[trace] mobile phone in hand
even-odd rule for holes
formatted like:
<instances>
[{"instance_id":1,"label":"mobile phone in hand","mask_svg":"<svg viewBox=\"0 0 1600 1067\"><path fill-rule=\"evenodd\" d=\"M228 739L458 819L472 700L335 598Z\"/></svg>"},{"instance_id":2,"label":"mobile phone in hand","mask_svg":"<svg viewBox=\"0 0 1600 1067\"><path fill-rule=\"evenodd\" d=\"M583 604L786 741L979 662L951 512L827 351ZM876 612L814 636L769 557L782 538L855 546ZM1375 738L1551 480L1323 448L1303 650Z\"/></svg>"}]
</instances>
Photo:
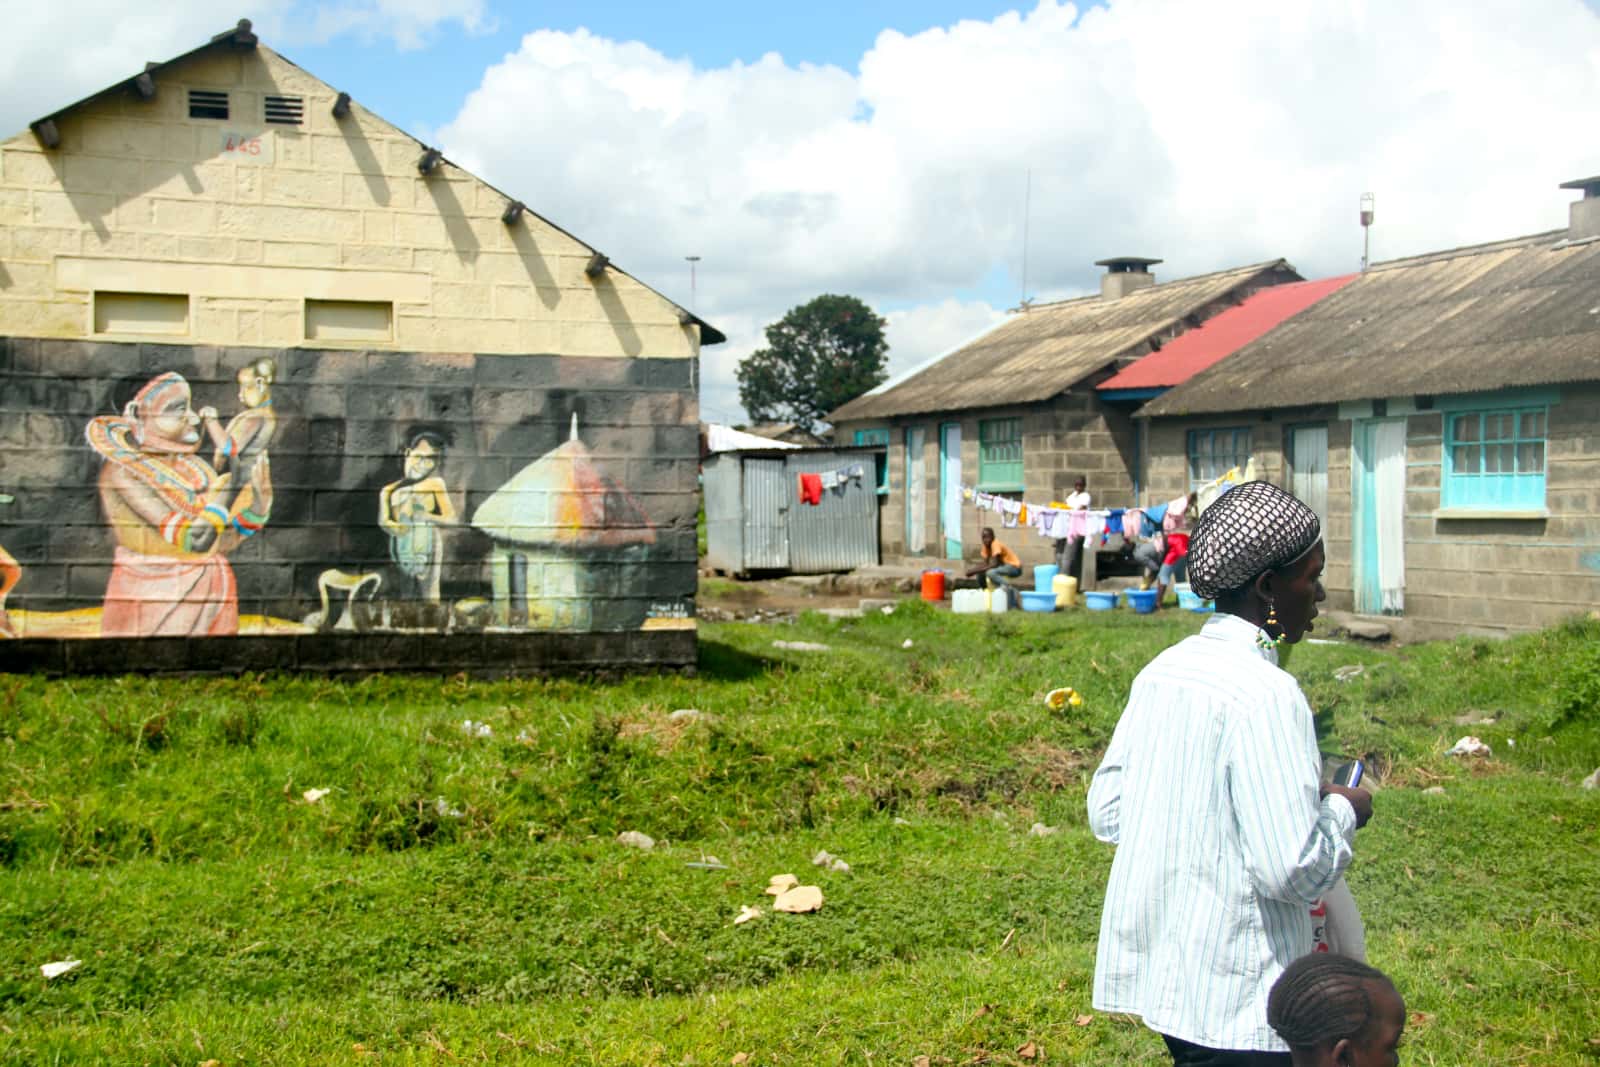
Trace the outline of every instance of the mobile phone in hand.
<instances>
[{"instance_id":1,"label":"mobile phone in hand","mask_svg":"<svg viewBox=\"0 0 1600 1067\"><path fill-rule=\"evenodd\" d=\"M1335 771L1332 777L1332 783L1339 786L1353 788L1360 786L1364 775L1364 764L1359 760L1353 760L1342 765Z\"/></svg>"}]
</instances>

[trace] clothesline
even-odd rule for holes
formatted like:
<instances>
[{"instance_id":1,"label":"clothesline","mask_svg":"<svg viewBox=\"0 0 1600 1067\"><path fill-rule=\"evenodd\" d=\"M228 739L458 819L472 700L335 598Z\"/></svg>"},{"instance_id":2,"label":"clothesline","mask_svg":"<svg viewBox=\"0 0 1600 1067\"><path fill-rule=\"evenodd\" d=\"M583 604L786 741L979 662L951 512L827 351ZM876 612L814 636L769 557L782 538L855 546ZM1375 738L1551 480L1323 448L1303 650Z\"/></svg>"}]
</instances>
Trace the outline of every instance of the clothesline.
<instances>
[{"instance_id":1,"label":"clothesline","mask_svg":"<svg viewBox=\"0 0 1600 1067\"><path fill-rule=\"evenodd\" d=\"M1110 536L1120 534L1130 541L1150 537L1158 530L1171 531L1178 523L1168 520L1168 510L1181 515L1185 509L1177 506L1179 501L1142 508L1085 508L1071 509L1055 504L1037 505L962 485L962 500L972 502L979 511L993 511L1000 515L1002 528L1030 527L1040 536L1054 540L1079 539L1086 541L1096 538L1104 545ZM1242 469L1234 467L1196 490L1196 506L1190 521L1229 487L1255 478L1255 465L1253 456Z\"/></svg>"}]
</instances>

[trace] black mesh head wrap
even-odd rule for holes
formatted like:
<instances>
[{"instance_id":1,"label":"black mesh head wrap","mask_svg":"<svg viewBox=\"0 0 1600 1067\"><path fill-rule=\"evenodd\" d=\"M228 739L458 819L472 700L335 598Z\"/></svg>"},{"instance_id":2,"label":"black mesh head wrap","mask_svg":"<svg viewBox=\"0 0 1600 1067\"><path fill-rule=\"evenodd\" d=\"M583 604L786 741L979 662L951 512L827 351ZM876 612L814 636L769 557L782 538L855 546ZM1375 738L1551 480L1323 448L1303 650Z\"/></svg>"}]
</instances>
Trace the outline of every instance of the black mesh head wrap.
<instances>
[{"instance_id":1,"label":"black mesh head wrap","mask_svg":"<svg viewBox=\"0 0 1600 1067\"><path fill-rule=\"evenodd\" d=\"M1245 586L1264 572L1285 566L1307 552L1320 539L1320 524L1315 512L1291 494L1269 483L1258 481L1240 484L1219 497L1200 516L1191 538L1188 565L1191 590L1205 600Z\"/></svg>"}]
</instances>

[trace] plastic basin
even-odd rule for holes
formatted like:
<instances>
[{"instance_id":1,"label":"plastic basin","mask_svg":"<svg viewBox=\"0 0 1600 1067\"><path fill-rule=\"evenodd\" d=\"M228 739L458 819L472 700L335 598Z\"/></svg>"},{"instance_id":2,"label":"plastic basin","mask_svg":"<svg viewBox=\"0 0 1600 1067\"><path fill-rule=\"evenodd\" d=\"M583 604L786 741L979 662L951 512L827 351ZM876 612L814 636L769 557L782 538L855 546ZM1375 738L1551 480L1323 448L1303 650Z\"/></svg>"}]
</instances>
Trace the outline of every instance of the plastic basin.
<instances>
[{"instance_id":1,"label":"plastic basin","mask_svg":"<svg viewBox=\"0 0 1600 1067\"><path fill-rule=\"evenodd\" d=\"M1145 614L1155 612L1157 605L1157 590L1136 590L1130 589L1124 591L1133 610L1137 613Z\"/></svg>"},{"instance_id":2,"label":"plastic basin","mask_svg":"<svg viewBox=\"0 0 1600 1067\"><path fill-rule=\"evenodd\" d=\"M1020 595L1023 610L1034 612L1053 612L1056 607L1056 594L1052 592L1024 591Z\"/></svg>"},{"instance_id":3,"label":"plastic basin","mask_svg":"<svg viewBox=\"0 0 1600 1067\"><path fill-rule=\"evenodd\" d=\"M1093 611L1102 611L1113 610L1117 605L1117 594L1113 592L1090 591L1082 594L1087 609Z\"/></svg>"}]
</instances>

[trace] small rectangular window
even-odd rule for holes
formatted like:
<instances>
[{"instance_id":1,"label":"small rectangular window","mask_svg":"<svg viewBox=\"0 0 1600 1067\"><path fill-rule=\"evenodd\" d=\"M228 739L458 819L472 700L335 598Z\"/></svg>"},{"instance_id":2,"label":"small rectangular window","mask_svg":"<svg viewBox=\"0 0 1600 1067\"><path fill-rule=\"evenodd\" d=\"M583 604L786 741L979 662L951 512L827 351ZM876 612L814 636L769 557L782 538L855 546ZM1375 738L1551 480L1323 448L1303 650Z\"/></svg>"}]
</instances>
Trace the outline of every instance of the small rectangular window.
<instances>
[{"instance_id":1,"label":"small rectangular window","mask_svg":"<svg viewBox=\"0 0 1600 1067\"><path fill-rule=\"evenodd\" d=\"M1023 458L1021 418L1008 418L979 421L979 486L990 491L1021 491L1023 487Z\"/></svg>"},{"instance_id":2,"label":"small rectangular window","mask_svg":"<svg viewBox=\"0 0 1600 1067\"><path fill-rule=\"evenodd\" d=\"M228 94L224 91L190 89L188 93L189 118L226 120L230 117Z\"/></svg>"},{"instance_id":3,"label":"small rectangular window","mask_svg":"<svg viewBox=\"0 0 1600 1067\"><path fill-rule=\"evenodd\" d=\"M264 99L265 122L272 124L298 126L302 124L304 104L304 97L267 94Z\"/></svg>"},{"instance_id":4,"label":"small rectangular window","mask_svg":"<svg viewBox=\"0 0 1600 1067\"><path fill-rule=\"evenodd\" d=\"M887 494L889 487L889 476L887 458L887 449L890 439L890 431L886 428L855 430L854 441L855 445L877 445L885 447L885 451L877 456L875 462L875 478L876 490L879 495Z\"/></svg>"},{"instance_id":5,"label":"small rectangular window","mask_svg":"<svg viewBox=\"0 0 1600 1067\"><path fill-rule=\"evenodd\" d=\"M189 301L188 294L142 293L95 291L94 296L94 329L97 334L121 333L126 334L184 335L188 333Z\"/></svg>"},{"instance_id":6,"label":"small rectangular window","mask_svg":"<svg viewBox=\"0 0 1600 1067\"><path fill-rule=\"evenodd\" d=\"M1197 491L1236 467L1242 468L1248 463L1251 453L1251 430L1247 427L1189 430L1188 439L1188 452L1190 475L1190 490Z\"/></svg>"},{"instance_id":7,"label":"small rectangular window","mask_svg":"<svg viewBox=\"0 0 1600 1067\"><path fill-rule=\"evenodd\" d=\"M362 342L387 342L393 339L393 302L316 300L308 299L305 304L305 335L307 340L315 341Z\"/></svg>"},{"instance_id":8,"label":"small rectangular window","mask_svg":"<svg viewBox=\"0 0 1600 1067\"><path fill-rule=\"evenodd\" d=\"M1441 497L1442 507L1519 510L1545 507L1545 458L1547 407L1462 411L1449 417L1446 424L1445 474Z\"/></svg>"}]
</instances>

